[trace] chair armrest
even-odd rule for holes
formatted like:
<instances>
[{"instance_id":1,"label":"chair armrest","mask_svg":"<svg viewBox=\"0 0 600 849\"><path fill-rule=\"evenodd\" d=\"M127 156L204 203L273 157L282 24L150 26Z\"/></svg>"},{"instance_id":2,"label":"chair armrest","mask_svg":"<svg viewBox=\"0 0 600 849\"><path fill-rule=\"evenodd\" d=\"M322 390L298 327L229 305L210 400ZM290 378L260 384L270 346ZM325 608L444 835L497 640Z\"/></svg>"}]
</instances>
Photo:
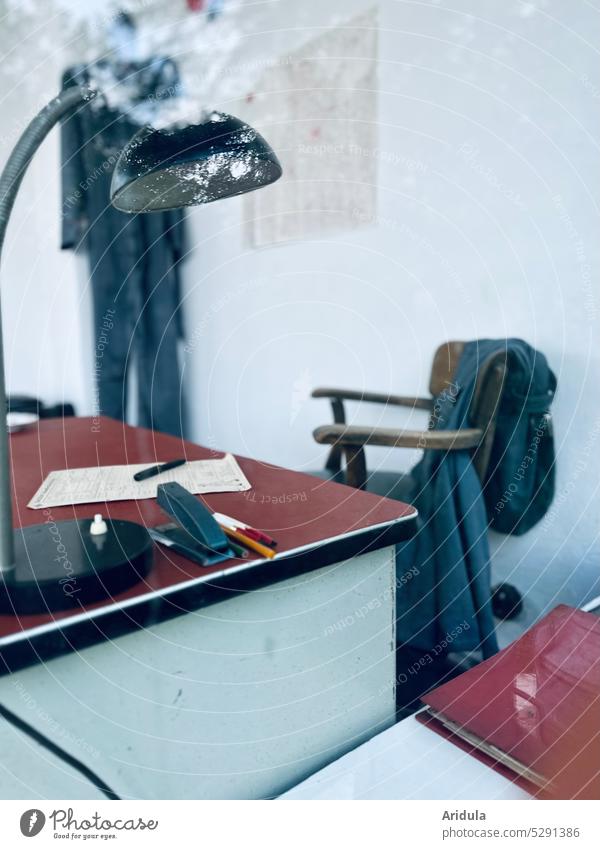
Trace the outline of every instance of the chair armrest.
<instances>
[{"instance_id":1,"label":"chair armrest","mask_svg":"<svg viewBox=\"0 0 600 849\"><path fill-rule=\"evenodd\" d=\"M431 411L433 408L433 400L429 398L406 396L402 396L356 390L329 388L318 388L312 391L312 397L317 398L326 398L367 402L410 407Z\"/></svg>"},{"instance_id":2,"label":"chair armrest","mask_svg":"<svg viewBox=\"0 0 600 849\"><path fill-rule=\"evenodd\" d=\"M482 429L468 428L457 430L432 430L420 431L385 428L376 428L357 426L349 426L332 424L319 427L312 432L317 443L344 446L358 446L371 445L426 449L449 450L455 450L475 448L479 445L484 433Z\"/></svg>"}]
</instances>

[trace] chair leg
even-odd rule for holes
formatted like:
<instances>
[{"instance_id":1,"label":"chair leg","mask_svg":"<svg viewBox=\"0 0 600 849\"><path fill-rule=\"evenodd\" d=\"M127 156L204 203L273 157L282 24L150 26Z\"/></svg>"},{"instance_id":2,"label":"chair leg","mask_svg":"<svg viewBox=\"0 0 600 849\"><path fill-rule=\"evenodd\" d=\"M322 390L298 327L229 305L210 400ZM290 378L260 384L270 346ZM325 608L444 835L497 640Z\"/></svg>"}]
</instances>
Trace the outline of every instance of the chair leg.
<instances>
[{"instance_id":1,"label":"chair leg","mask_svg":"<svg viewBox=\"0 0 600 849\"><path fill-rule=\"evenodd\" d=\"M330 451L326 462L325 467L333 476L341 471L342 454L343 452L341 446L335 444ZM334 397L331 401L334 423L339 424L345 424L345 412L342 400Z\"/></svg>"},{"instance_id":2,"label":"chair leg","mask_svg":"<svg viewBox=\"0 0 600 849\"><path fill-rule=\"evenodd\" d=\"M365 452L363 446L351 446L347 445L343 448L346 459L346 483L350 486L362 490L366 489L367 477L366 461Z\"/></svg>"}]
</instances>

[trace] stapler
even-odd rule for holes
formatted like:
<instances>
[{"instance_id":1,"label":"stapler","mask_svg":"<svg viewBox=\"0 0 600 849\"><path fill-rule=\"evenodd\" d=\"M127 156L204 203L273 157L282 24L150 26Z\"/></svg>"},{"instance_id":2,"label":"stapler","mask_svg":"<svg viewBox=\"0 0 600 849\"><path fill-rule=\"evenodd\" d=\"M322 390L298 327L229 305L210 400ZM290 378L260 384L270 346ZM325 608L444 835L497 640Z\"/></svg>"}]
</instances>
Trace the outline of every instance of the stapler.
<instances>
[{"instance_id":1,"label":"stapler","mask_svg":"<svg viewBox=\"0 0 600 849\"><path fill-rule=\"evenodd\" d=\"M191 493L178 483L172 482L157 486L157 501L161 508L170 516L175 519L175 523L164 524L148 529L149 533L153 540L203 566L211 566L236 556L226 536L210 511Z\"/></svg>"}]
</instances>

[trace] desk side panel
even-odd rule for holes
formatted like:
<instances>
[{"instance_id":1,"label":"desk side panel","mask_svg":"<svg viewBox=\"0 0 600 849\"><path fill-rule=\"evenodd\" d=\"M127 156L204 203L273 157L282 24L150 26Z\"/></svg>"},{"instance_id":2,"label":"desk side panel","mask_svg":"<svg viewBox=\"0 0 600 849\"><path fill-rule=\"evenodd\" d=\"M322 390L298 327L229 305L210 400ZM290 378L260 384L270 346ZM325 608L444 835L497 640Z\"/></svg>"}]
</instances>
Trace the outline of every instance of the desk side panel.
<instances>
[{"instance_id":1,"label":"desk side panel","mask_svg":"<svg viewBox=\"0 0 600 849\"><path fill-rule=\"evenodd\" d=\"M395 591L394 549L390 547L244 594L172 620L0 678L0 701L87 764L123 798L260 798L276 796L393 723L395 708L395 644L394 625ZM82 778L78 797L64 770L46 758L31 777L32 790L44 795L50 783L56 798L94 798L93 790ZM22 793L19 783L10 780L23 753L23 741L4 727L5 770L0 774L0 798L14 798ZM26 700L33 699L44 715L34 717Z\"/></svg>"}]
</instances>

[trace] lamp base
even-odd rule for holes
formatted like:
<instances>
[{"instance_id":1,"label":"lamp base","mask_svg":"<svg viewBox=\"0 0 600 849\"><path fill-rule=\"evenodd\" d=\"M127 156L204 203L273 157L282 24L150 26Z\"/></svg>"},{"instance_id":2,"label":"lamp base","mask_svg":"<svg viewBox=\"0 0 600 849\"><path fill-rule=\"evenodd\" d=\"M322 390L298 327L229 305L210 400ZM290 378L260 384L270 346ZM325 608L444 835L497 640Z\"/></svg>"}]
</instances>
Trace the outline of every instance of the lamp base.
<instances>
[{"instance_id":1,"label":"lamp base","mask_svg":"<svg viewBox=\"0 0 600 849\"><path fill-rule=\"evenodd\" d=\"M0 573L0 614L34 614L65 610L98 601L122 592L142 580L151 570L153 558L153 543L146 529L142 525L120 520L106 520L106 532L98 535L90 534L91 519L47 523L14 530L16 563L13 569Z\"/></svg>"}]
</instances>

